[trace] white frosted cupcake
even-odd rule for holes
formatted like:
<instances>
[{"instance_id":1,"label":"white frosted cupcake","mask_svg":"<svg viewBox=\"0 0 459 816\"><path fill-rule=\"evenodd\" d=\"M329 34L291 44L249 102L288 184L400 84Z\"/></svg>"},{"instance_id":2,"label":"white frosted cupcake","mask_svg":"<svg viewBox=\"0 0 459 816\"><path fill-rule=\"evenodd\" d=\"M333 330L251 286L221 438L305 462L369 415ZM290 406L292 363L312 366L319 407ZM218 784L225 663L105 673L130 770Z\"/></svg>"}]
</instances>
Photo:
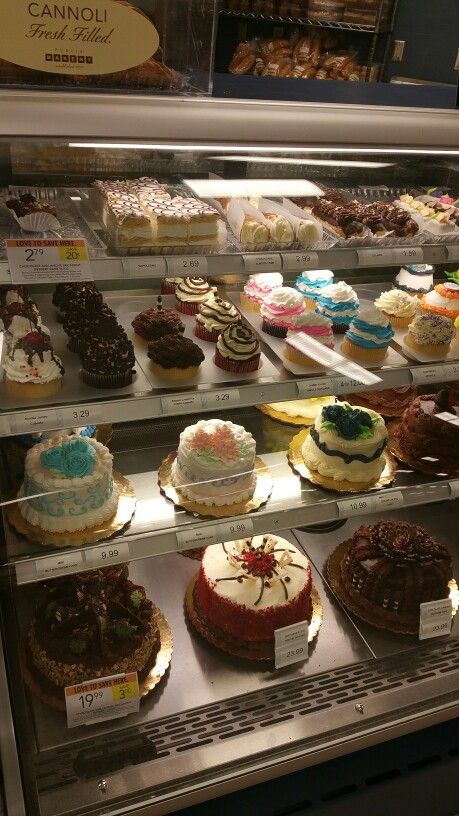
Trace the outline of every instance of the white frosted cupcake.
<instances>
[{"instance_id":1,"label":"white frosted cupcake","mask_svg":"<svg viewBox=\"0 0 459 816\"><path fill-rule=\"evenodd\" d=\"M409 324L415 315L419 305L419 300L415 297L400 289L394 289L383 292L375 301L375 306L387 317L394 328L407 328Z\"/></svg>"},{"instance_id":2,"label":"white frosted cupcake","mask_svg":"<svg viewBox=\"0 0 459 816\"><path fill-rule=\"evenodd\" d=\"M273 290L283 286L283 276L279 273L257 273L259 274L250 275L241 294L241 303L246 309L256 312L260 312L260 307L265 297L270 294Z\"/></svg>"},{"instance_id":3,"label":"white frosted cupcake","mask_svg":"<svg viewBox=\"0 0 459 816\"><path fill-rule=\"evenodd\" d=\"M51 396L55 395L61 388L64 369L60 359L55 355L48 337L36 331L28 334L17 342L4 359L5 388L11 395L23 398L32 398Z\"/></svg>"}]
</instances>

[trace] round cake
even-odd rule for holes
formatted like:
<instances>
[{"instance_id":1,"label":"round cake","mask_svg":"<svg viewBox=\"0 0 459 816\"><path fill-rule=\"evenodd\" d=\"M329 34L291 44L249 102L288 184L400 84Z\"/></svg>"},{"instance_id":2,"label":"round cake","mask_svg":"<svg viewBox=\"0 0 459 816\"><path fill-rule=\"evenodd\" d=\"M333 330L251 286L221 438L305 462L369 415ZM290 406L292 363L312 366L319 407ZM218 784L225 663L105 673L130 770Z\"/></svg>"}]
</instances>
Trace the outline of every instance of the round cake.
<instances>
[{"instance_id":1,"label":"round cake","mask_svg":"<svg viewBox=\"0 0 459 816\"><path fill-rule=\"evenodd\" d=\"M385 520L372 525L362 525L355 533L340 564L340 579L347 593L357 606L368 613L375 610L390 623L400 623L414 629L419 626L420 603L446 598L449 594L448 582L452 579L451 557L445 547L420 526L392 520Z\"/></svg>"},{"instance_id":2,"label":"round cake","mask_svg":"<svg viewBox=\"0 0 459 816\"><path fill-rule=\"evenodd\" d=\"M272 535L260 536L208 546L202 560L195 591L195 599L199 612L208 623L228 637L242 642L257 643L273 640L275 629L308 619L311 613L311 594L312 582L310 565L306 556L286 540Z\"/></svg>"},{"instance_id":3,"label":"round cake","mask_svg":"<svg viewBox=\"0 0 459 816\"><path fill-rule=\"evenodd\" d=\"M385 467L384 451L388 440L387 430L383 418L373 410L354 407L347 403L338 404L324 407L314 423L303 445L302 453L305 464L311 470L338 483L347 482L371 484L377 482Z\"/></svg>"},{"instance_id":4,"label":"round cake","mask_svg":"<svg viewBox=\"0 0 459 816\"><path fill-rule=\"evenodd\" d=\"M420 301L420 306L424 311L437 313L453 320L459 316L459 284L450 280L444 283L436 285L433 290L424 295Z\"/></svg>"},{"instance_id":5,"label":"round cake","mask_svg":"<svg viewBox=\"0 0 459 816\"><path fill-rule=\"evenodd\" d=\"M118 489L113 479L112 464L114 459L107 447L94 439L68 436L64 434L52 438L34 446L26 455L24 481L19 493L19 497L28 497L18 503L18 511L29 523L45 531L56 533L81 531L103 523L117 512L118 502Z\"/></svg>"},{"instance_id":6,"label":"round cake","mask_svg":"<svg viewBox=\"0 0 459 816\"><path fill-rule=\"evenodd\" d=\"M252 435L239 425L218 419L202 420L186 428L181 434L176 458L173 464L171 474L172 484L182 492L187 498L206 505L227 505L242 502L252 497L256 486L256 475L254 471L256 443Z\"/></svg>"},{"instance_id":7,"label":"round cake","mask_svg":"<svg viewBox=\"0 0 459 816\"><path fill-rule=\"evenodd\" d=\"M439 470L453 473L459 470L459 425L451 421L459 416L459 405L455 405L454 394L450 389L444 388L436 394L421 395L415 398L405 410L396 433L398 446L411 462L419 462L421 469L423 464L433 466Z\"/></svg>"},{"instance_id":8,"label":"round cake","mask_svg":"<svg viewBox=\"0 0 459 816\"><path fill-rule=\"evenodd\" d=\"M386 418L389 418L401 416L410 403L417 395L417 389L413 386L403 386L398 388L359 392L352 395L352 399L354 404L365 408L369 408L377 412Z\"/></svg>"},{"instance_id":9,"label":"round cake","mask_svg":"<svg viewBox=\"0 0 459 816\"><path fill-rule=\"evenodd\" d=\"M57 691L69 685L125 672L138 672L141 680L152 666L160 647L160 637L156 619L156 609L146 596L144 588L129 581L127 565L73 574L46 584L44 598L35 611L27 636L28 659L44 690Z\"/></svg>"}]
</instances>

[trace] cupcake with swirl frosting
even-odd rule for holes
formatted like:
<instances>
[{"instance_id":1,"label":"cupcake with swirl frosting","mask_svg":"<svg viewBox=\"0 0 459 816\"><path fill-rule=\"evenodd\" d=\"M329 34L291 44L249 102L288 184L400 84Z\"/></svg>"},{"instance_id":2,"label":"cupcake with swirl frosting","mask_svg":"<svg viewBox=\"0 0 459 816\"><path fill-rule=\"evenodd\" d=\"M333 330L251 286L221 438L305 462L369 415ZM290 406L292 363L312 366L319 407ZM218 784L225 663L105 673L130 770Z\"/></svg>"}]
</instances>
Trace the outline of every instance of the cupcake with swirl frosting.
<instances>
[{"instance_id":1,"label":"cupcake with swirl frosting","mask_svg":"<svg viewBox=\"0 0 459 816\"><path fill-rule=\"evenodd\" d=\"M177 310L185 314L194 315L198 313L200 306L208 300L213 294L215 290L203 277L186 277L177 285L175 294Z\"/></svg>"},{"instance_id":2,"label":"cupcake with swirl frosting","mask_svg":"<svg viewBox=\"0 0 459 816\"><path fill-rule=\"evenodd\" d=\"M358 297L355 291L347 284L343 281L326 286L318 296L316 311L321 314L332 320L334 331L340 333L344 333L357 313L360 305Z\"/></svg>"},{"instance_id":3,"label":"cupcake with swirl frosting","mask_svg":"<svg viewBox=\"0 0 459 816\"><path fill-rule=\"evenodd\" d=\"M265 297L270 294L273 290L283 286L283 276L279 273L276 272L272 273L259 273L250 275L241 294L241 304L249 311L259 312L262 303Z\"/></svg>"},{"instance_id":4,"label":"cupcake with swirl frosting","mask_svg":"<svg viewBox=\"0 0 459 816\"><path fill-rule=\"evenodd\" d=\"M409 324L415 315L420 301L415 297L400 289L393 289L383 292L375 301L375 306L385 315L389 318L391 325L395 328L407 328Z\"/></svg>"},{"instance_id":5,"label":"cupcake with swirl frosting","mask_svg":"<svg viewBox=\"0 0 459 816\"><path fill-rule=\"evenodd\" d=\"M240 322L241 317L236 307L231 303L220 298L216 297L208 300L200 306L198 314L196 316L195 335L200 338L212 342L217 342L220 333L231 324Z\"/></svg>"},{"instance_id":6,"label":"cupcake with swirl frosting","mask_svg":"<svg viewBox=\"0 0 459 816\"><path fill-rule=\"evenodd\" d=\"M389 345L394 335L389 319L379 309L372 305L361 309L351 322L350 327L346 332L341 347L342 353L351 358L368 362L382 362L386 356Z\"/></svg>"},{"instance_id":7,"label":"cupcake with swirl frosting","mask_svg":"<svg viewBox=\"0 0 459 816\"><path fill-rule=\"evenodd\" d=\"M282 338L286 337L288 330L293 328L293 320L299 315L305 311L303 295L291 287L279 287L266 296L261 306L260 312L263 319L262 329L265 333Z\"/></svg>"},{"instance_id":8,"label":"cupcake with swirl frosting","mask_svg":"<svg viewBox=\"0 0 459 816\"><path fill-rule=\"evenodd\" d=\"M260 362L260 345L254 333L246 326L239 323L231 325L220 334L217 343L214 361L219 368L236 373L243 373L252 372L258 370Z\"/></svg>"}]
</instances>

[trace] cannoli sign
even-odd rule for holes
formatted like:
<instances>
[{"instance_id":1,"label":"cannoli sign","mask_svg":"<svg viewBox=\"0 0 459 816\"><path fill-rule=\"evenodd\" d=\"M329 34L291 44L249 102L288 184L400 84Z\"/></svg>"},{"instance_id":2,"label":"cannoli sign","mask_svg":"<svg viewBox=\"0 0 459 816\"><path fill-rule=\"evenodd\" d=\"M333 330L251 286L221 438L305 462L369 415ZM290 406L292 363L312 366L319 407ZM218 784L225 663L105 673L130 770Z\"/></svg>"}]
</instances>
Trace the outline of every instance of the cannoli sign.
<instances>
[{"instance_id":1,"label":"cannoli sign","mask_svg":"<svg viewBox=\"0 0 459 816\"><path fill-rule=\"evenodd\" d=\"M64 75L99 75L125 70L141 64L151 57L157 51L159 44L158 32L147 16L125 0L71 0L67 2L45 2L41 0L0 0L0 58L27 68Z\"/></svg>"}]
</instances>

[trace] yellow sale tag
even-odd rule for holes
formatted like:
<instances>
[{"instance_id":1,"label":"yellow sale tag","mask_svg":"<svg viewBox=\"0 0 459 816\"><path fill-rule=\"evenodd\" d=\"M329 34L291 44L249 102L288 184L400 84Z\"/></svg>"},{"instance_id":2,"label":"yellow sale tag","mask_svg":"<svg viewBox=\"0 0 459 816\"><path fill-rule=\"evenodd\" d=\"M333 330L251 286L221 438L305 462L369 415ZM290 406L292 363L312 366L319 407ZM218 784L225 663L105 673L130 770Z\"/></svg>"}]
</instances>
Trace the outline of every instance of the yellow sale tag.
<instances>
[{"instance_id":1,"label":"yellow sale tag","mask_svg":"<svg viewBox=\"0 0 459 816\"><path fill-rule=\"evenodd\" d=\"M115 702L121 702L137 698L139 695L139 690L137 678L136 676L135 678L119 685L112 686L112 697ZM127 676L131 678L131 675Z\"/></svg>"},{"instance_id":2,"label":"yellow sale tag","mask_svg":"<svg viewBox=\"0 0 459 816\"><path fill-rule=\"evenodd\" d=\"M60 260L64 262L81 261L87 261L89 260L85 241L73 241L66 245L57 247Z\"/></svg>"}]
</instances>

